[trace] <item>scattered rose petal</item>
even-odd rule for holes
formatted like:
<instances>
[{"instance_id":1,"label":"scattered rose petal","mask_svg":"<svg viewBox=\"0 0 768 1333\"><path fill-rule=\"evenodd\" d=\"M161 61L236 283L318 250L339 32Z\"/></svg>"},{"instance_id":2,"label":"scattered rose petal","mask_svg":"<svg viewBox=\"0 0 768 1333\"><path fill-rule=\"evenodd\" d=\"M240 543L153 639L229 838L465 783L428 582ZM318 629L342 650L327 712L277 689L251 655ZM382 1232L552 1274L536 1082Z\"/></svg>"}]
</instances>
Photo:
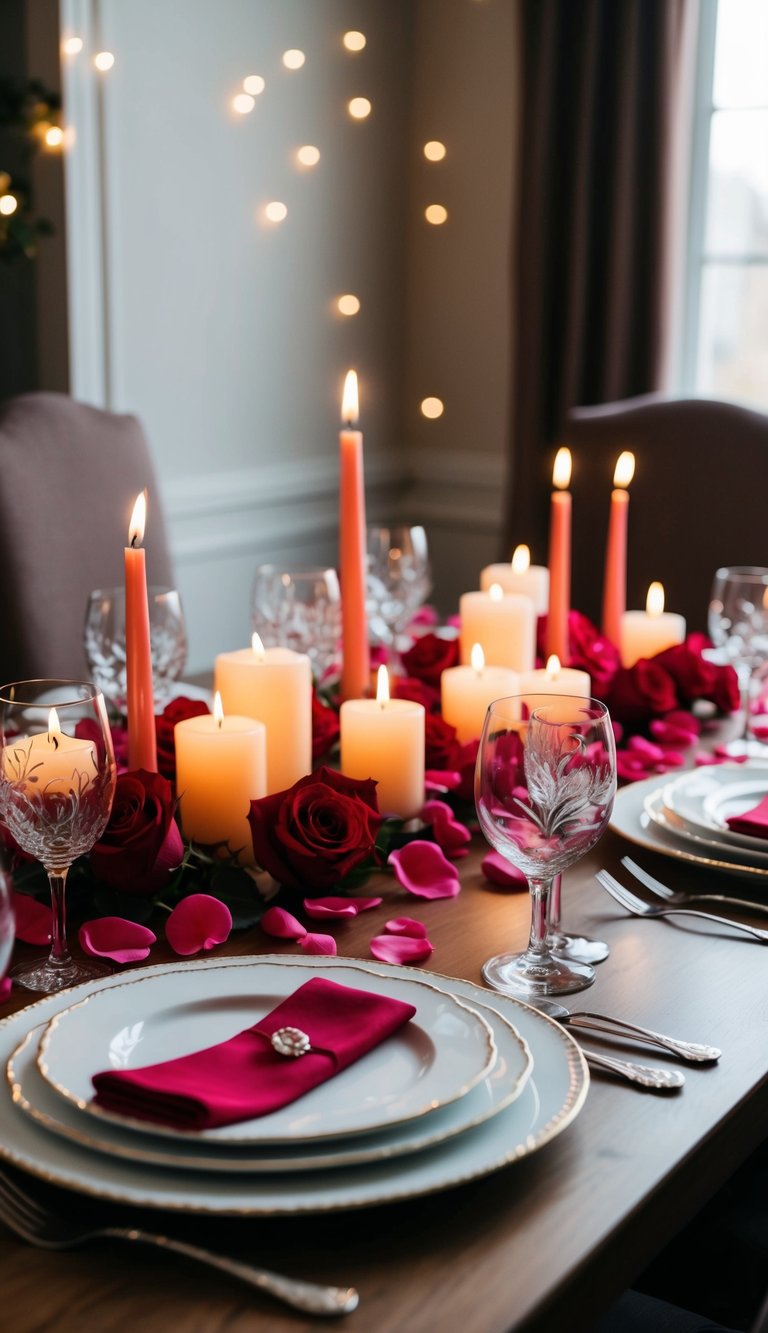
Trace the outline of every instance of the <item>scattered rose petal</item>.
<instances>
[{"instance_id":1,"label":"scattered rose petal","mask_svg":"<svg viewBox=\"0 0 768 1333\"><path fill-rule=\"evenodd\" d=\"M291 914L281 907L275 906L266 911L259 922L263 930L269 935L278 938L301 940L307 932L305 927Z\"/></svg>"},{"instance_id":2,"label":"scattered rose petal","mask_svg":"<svg viewBox=\"0 0 768 1333\"><path fill-rule=\"evenodd\" d=\"M385 930L387 933L415 938L425 938L427 933L426 925L416 919L408 917L401 917L388 920L385 924Z\"/></svg>"},{"instance_id":3,"label":"scattered rose petal","mask_svg":"<svg viewBox=\"0 0 768 1333\"><path fill-rule=\"evenodd\" d=\"M433 950L433 946L426 937L419 938L392 934L388 934L375 937L370 941L370 951L373 957L381 961L397 964L418 962L429 957Z\"/></svg>"},{"instance_id":4,"label":"scattered rose petal","mask_svg":"<svg viewBox=\"0 0 768 1333\"><path fill-rule=\"evenodd\" d=\"M361 912L381 904L382 898L358 898L352 899L340 897L325 897L314 899L304 899L303 906L308 916L314 919L333 918L352 918Z\"/></svg>"},{"instance_id":5,"label":"scattered rose petal","mask_svg":"<svg viewBox=\"0 0 768 1333\"><path fill-rule=\"evenodd\" d=\"M400 885L415 896L432 899L458 896L460 883L457 870L435 843L422 840L415 840L391 853L388 860Z\"/></svg>"},{"instance_id":6,"label":"scattered rose petal","mask_svg":"<svg viewBox=\"0 0 768 1333\"><path fill-rule=\"evenodd\" d=\"M306 953L312 955L326 955L335 956L337 952L336 942L334 938L326 934L306 932L300 941L300 947Z\"/></svg>"},{"instance_id":7,"label":"scattered rose petal","mask_svg":"<svg viewBox=\"0 0 768 1333\"><path fill-rule=\"evenodd\" d=\"M219 899L207 894L193 894L182 900L171 913L166 924L166 937L172 949L180 955L191 955L214 947L228 938L232 928L232 917L229 908Z\"/></svg>"},{"instance_id":8,"label":"scattered rose petal","mask_svg":"<svg viewBox=\"0 0 768 1333\"><path fill-rule=\"evenodd\" d=\"M471 842L471 831L455 817L453 811L445 802L438 800L428 800L423 806L419 816L424 822L431 825L435 839L438 845L448 856L453 858L467 854L468 849L466 845Z\"/></svg>"},{"instance_id":9,"label":"scattered rose petal","mask_svg":"<svg viewBox=\"0 0 768 1333\"><path fill-rule=\"evenodd\" d=\"M481 865L482 872L488 880L497 885L517 890L528 891L528 882L523 872L518 868L512 865L498 852L490 851L483 859Z\"/></svg>"},{"instance_id":10,"label":"scattered rose petal","mask_svg":"<svg viewBox=\"0 0 768 1333\"><path fill-rule=\"evenodd\" d=\"M115 916L93 919L84 923L79 930L79 942L84 952L92 956L107 958L118 963L126 963L142 961L148 957L151 947L156 941L156 935L148 928L138 923Z\"/></svg>"},{"instance_id":11,"label":"scattered rose petal","mask_svg":"<svg viewBox=\"0 0 768 1333\"><path fill-rule=\"evenodd\" d=\"M39 902L25 894L13 893L13 907L15 919L15 932L16 938L26 943L38 945L50 944L52 933L52 911L50 906Z\"/></svg>"},{"instance_id":12,"label":"scattered rose petal","mask_svg":"<svg viewBox=\"0 0 768 1333\"><path fill-rule=\"evenodd\" d=\"M5 1001L10 997L12 989L12 978L9 976L5 976L0 983L0 1003Z\"/></svg>"},{"instance_id":13,"label":"scattered rose petal","mask_svg":"<svg viewBox=\"0 0 768 1333\"><path fill-rule=\"evenodd\" d=\"M427 769L425 773L425 787L427 791L444 792L457 789L461 784L463 775L457 770L443 770Z\"/></svg>"}]
</instances>

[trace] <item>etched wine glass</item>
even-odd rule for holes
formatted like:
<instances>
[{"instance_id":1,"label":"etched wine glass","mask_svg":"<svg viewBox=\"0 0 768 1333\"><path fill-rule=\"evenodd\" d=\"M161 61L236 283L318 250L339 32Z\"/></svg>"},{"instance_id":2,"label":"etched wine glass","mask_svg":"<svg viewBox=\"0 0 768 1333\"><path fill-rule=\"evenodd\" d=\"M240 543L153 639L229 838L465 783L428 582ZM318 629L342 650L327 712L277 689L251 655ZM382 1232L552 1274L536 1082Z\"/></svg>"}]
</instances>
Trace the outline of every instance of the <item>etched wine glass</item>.
<instances>
[{"instance_id":1,"label":"etched wine glass","mask_svg":"<svg viewBox=\"0 0 768 1333\"><path fill-rule=\"evenodd\" d=\"M286 568L276 565L261 565L256 569L251 594L251 625L266 647L282 647L305 653L310 657L314 676L319 680L335 671L339 666L341 631L341 597L339 580L335 569L327 567Z\"/></svg>"},{"instance_id":2,"label":"etched wine glass","mask_svg":"<svg viewBox=\"0 0 768 1333\"><path fill-rule=\"evenodd\" d=\"M90 682L58 680L20 681L0 688L0 817L22 849L43 863L49 878L52 908L52 947L48 959L18 966L10 973L17 984L32 991L54 992L83 980L111 972L110 966L93 959L76 961L69 952L66 928L66 880L72 861L89 851L107 825L115 790L116 768L104 697Z\"/></svg>"},{"instance_id":3,"label":"etched wine glass","mask_svg":"<svg viewBox=\"0 0 768 1333\"><path fill-rule=\"evenodd\" d=\"M124 717L127 710L125 596L124 587L94 589L88 597L84 627L84 648L86 660L93 681L116 711ZM188 647L184 613L178 589L150 585L148 593L153 690L155 709L160 712L170 700L174 685L186 665Z\"/></svg>"},{"instance_id":4,"label":"etched wine glass","mask_svg":"<svg viewBox=\"0 0 768 1333\"><path fill-rule=\"evenodd\" d=\"M528 947L520 953L503 953L488 960L482 969L485 980L494 988L526 999L582 990L594 982L594 968L552 953L548 941L548 906L553 879L593 848L608 823L616 793L616 757L614 736L607 708L600 701L563 695L527 696L498 699L488 709L480 744L476 773L476 806L481 829L493 847L527 876L531 898L531 922Z\"/></svg>"},{"instance_id":5,"label":"etched wine glass","mask_svg":"<svg viewBox=\"0 0 768 1333\"><path fill-rule=\"evenodd\" d=\"M726 747L735 757L746 756L766 757L768 750L752 734L750 725L753 687L768 659L768 568L761 567L731 566L718 569L713 580L708 611L708 628L710 637L717 648L722 650L735 669L738 678L743 712L742 735Z\"/></svg>"}]
</instances>

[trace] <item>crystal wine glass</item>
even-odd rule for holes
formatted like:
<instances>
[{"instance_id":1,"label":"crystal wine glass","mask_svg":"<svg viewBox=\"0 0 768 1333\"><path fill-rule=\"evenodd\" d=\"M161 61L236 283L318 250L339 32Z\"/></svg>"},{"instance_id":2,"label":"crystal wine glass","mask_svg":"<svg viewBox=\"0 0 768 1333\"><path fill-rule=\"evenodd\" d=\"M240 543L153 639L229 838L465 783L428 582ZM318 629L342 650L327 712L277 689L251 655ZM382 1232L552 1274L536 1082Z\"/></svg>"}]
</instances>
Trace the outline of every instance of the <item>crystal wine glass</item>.
<instances>
[{"instance_id":1,"label":"crystal wine glass","mask_svg":"<svg viewBox=\"0 0 768 1333\"><path fill-rule=\"evenodd\" d=\"M744 715L741 737L727 747L733 754L765 756L767 749L751 736L750 719L753 684L758 678L760 670L768 660L768 568L758 567L731 566L718 569L713 581L708 612L708 631L715 646L723 650L735 669L738 677Z\"/></svg>"},{"instance_id":2,"label":"crystal wine glass","mask_svg":"<svg viewBox=\"0 0 768 1333\"><path fill-rule=\"evenodd\" d=\"M372 638L380 643L391 647L430 592L432 585L426 532L422 526L367 527L367 608Z\"/></svg>"},{"instance_id":3,"label":"crystal wine glass","mask_svg":"<svg viewBox=\"0 0 768 1333\"><path fill-rule=\"evenodd\" d=\"M476 806L481 829L494 848L527 875L533 905L528 949L518 954L505 953L489 959L483 967L484 980L497 989L526 999L581 990L592 984L595 974L592 966L553 955L548 943L548 905L553 878L582 857L597 841L608 823L616 791L616 759L614 735L607 708L600 701L563 695L517 696L494 701L487 711L476 768Z\"/></svg>"},{"instance_id":4,"label":"crystal wine glass","mask_svg":"<svg viewBox=\"0 0 768 1333\"><path fill-rule=\"evenodd\" d=\"M279 646L305 653L310 657L315 678L320 679L338 667L341 630L341 598L339 580L335 570L327 567L287 568L274 565L261 565L256 569L251 596L251 628L258 633L265 647Z\"/></svg>"},{"instance_id":5,"label":"crystal wine glass","mask_svg":"<svg viewBox=\"0 0 768 1333\"><path fill-rule=\"evenodd\" d=\"M11 878L0 858L0 980L4 979L14 942L14 914L12 896L12 883Z\"/></svg>"},{"instance_id":6,"label":"crystal wine glass","mask_svg":"<svg viewBox=\"0 0 768 1333\"><path fill-rule=\"evenodd\" d=\"M84 647L86 660L94 682L117 712L125 717L127 706L125 608L125 593L123 587L95 589L89 594L84 625ZM148 593L153 689L155 708L160 712L170 700L175 682L183 671L187 658L187 639L184 614L179 591L168 587L149 586Z\"/></svg>"},{"instance_id":7,"label":"crystal wine glass","mask_svg":"<svg viewBox=\"0 0 768 1333\"><path fill-rule=\"evenodd\" d=\"M107 825L114 795L116 770L111 737L103 696L92 683L60 680L38 680L13 683L0 688L0 817L22 849L42 862L48 874L53 909L51 954L47 960L19 966L11 972L16 983L29 990L52 992L89 978L110 973L110 967L96 960L75 961L70 954L66 934L65 888L71 862L91 849Z\"/></svg>"}]
</instances>

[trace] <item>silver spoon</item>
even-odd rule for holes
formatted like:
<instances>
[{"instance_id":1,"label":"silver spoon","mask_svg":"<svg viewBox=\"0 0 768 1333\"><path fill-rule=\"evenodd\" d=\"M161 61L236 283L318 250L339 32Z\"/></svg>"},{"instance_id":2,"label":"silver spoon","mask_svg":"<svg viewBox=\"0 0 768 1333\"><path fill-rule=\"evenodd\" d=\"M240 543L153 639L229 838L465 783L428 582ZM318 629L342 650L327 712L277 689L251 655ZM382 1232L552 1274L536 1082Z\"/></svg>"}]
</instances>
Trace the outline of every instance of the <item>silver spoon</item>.
<instances>
[{"instance_id":1,"label":"silver spoon","mask_svg":"<svg viewBox=\"0 0 768 1333\"><path fill-rule=\"evenodd\" d=\"M698 1063L713 1062L719 1059L721 1052L718 1048L675 1038L630 1023L624 1020L588 1011L571 1012L558 1003L543 998L529 1001L534 1007L565 1025L606 1034L637 1038L668 1051L686 1061Z\"/></svg>"}]
</instances>

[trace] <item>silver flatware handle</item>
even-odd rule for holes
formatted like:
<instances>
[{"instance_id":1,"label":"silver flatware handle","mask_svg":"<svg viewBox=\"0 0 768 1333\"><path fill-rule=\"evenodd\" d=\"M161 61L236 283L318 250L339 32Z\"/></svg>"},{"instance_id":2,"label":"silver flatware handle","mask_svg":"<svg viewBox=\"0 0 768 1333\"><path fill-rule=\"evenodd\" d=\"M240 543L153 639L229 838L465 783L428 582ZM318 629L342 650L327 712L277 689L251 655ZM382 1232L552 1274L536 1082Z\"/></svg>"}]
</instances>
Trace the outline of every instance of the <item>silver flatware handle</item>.
<instances>
[{"instance_id":1,"label":"silver flatware handle","mask_svg":"<svg viewBox=\"0 0 768 1333\"><path fill-rule=\"evenodd\" d=\"M289 1277L217 1254L187 1242L135 1228L121 1227L106 1227L97 1232L102 1236L146 1244L179 1254L233 1277L305 1313L324 1316L336 1316L353 1311L359 1304L359 1294L354 1287L343 1288L321 1285Z\"/></svg>"},{"instance_id":2,"label":"silver flatware handle","mask_svg":"<svg viewBox=\"0 0 768 1333\"><path fill-rule=\"evenodd\" d=\"M768 904L733 897L729 895L708 893L700 895L690 891L687 896L693 901L714 902L743 909L756 914L768 915Z\"/></svg>"},{"instance_id":3,"label":"silver flatware handle","mask_svg":"<svg viewBox=\"0 0 768 1333\"><path fill-rule=\"evenodd\" d=\"M668 1091L678 1089L684 1085L685 1077L679 1070L666 1070L620 1060L582 1048L584 1054L590 1066L617 1074L630 1082L654 1091Z\"/></svg>"},{"instance_id":4,"label":"silver flatware handle","mask_svg":"<svg viewBox=\"0 0 768 1333\"><path fill-rule=\"evenodd\" d=\"M684 1041L631 1023L624 1020L586 1011L570 1014L569 1026L616 1035L627 1035L641 1038L670 1052L687 1061L704 1063L718 1060L721 1054L720 1049L704 1044Z\"/></svg>"},{"instance_id":5,"label":"silver flatware handle","mask_svg":"<svg viewBox=\"0 0 768 1333\"><path fill-rule=\"evenodd\" d=\"M677 915L690 916L695 918L709 920L715 923L726 926L749 935L762 943L768 943L768 931L764 930L730 918L694 909L672 907L668 908L664 907L659 911L653 913L658 916L673 916Z\"/></svg>"}]
</instances>

